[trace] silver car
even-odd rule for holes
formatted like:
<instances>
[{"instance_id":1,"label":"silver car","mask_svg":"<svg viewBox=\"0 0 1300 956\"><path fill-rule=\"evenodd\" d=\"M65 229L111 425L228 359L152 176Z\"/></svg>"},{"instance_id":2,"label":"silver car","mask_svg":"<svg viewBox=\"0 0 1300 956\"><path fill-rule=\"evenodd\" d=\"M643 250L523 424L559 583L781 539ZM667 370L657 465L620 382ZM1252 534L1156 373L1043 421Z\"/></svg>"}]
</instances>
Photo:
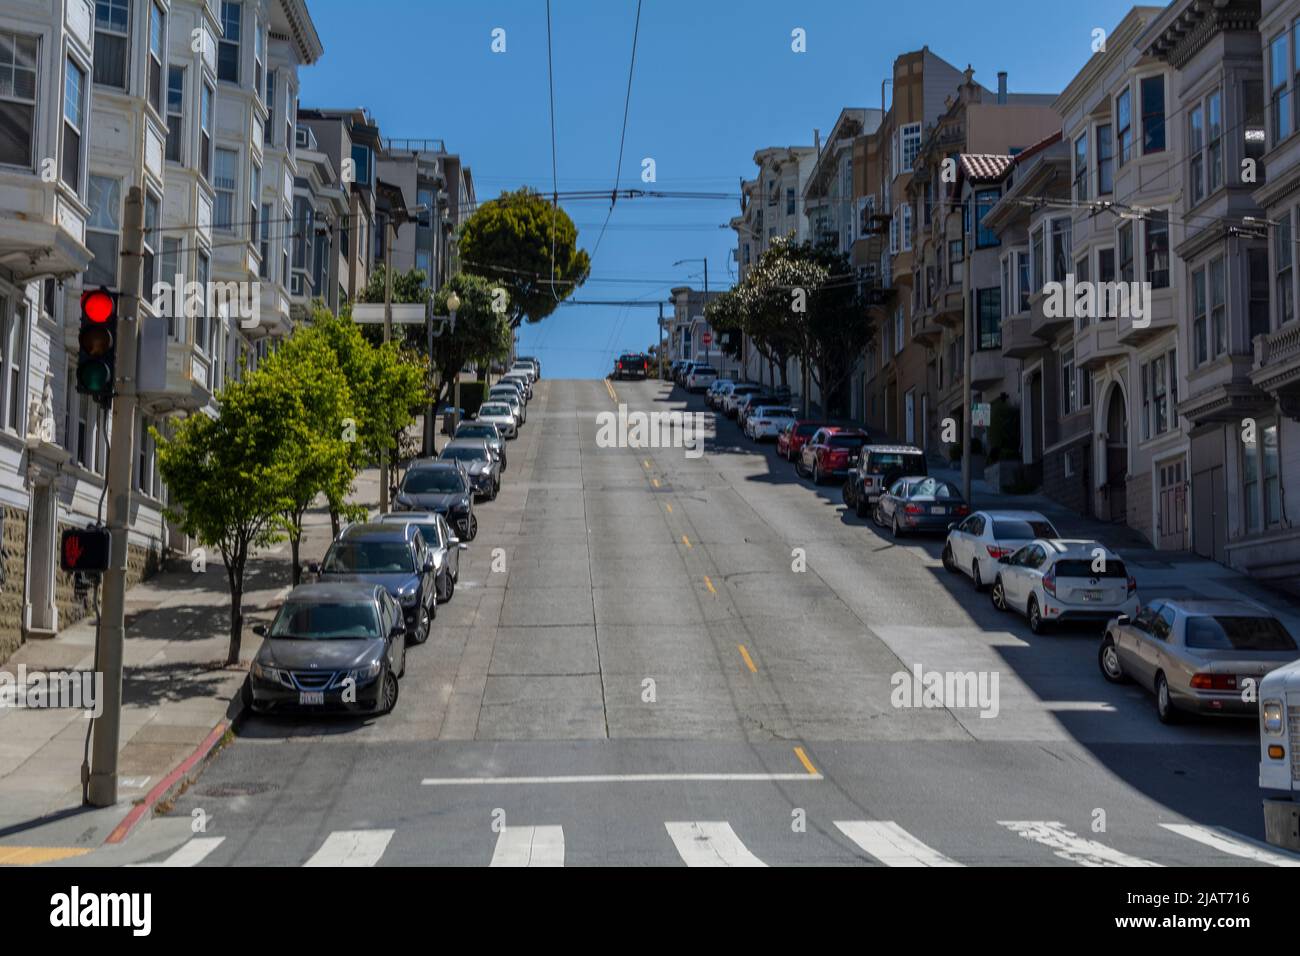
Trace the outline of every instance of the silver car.
<instances>
[{"instance_id":1,"label":"silver car","mask_svg":"<svg viewBox=\"0 0 1300 956\"><path fill-rule=\"evenodd\" d=\"M485 440L464 438L452 441L445 446L439 455L439 460L460 462L467 474L475 494L492 501L499 494L501 478L499 462Z\"/></svg>"},{"instance_id":2,"label":"silver car","mask_svg":"<svg viewBox=\"0 0 1300 956\"><path fill-rule=\"evenodd\" d=\"M488 394L487 401L498 402L505 402L510 405L520 425L525 424L527 415L525 404L512 388L501 386L494 386Z\"/></svg>"},{"instance_id":3,"label":"silver car","mask_svg":"<svg viewBox=\"0 0 1300 956\"><path fill-rule=\"evenodd\" d=\"M437 599L441 602L449 601L453 595L459 576L461 551L470 547L455 536L442 515L432 512L395 512L378 517L378 523L391 524L414 525L420 532L428 552L434 560Z\"/></svg>"},{"instance_id":4,"label":"silver car","mask_svg":"<svg viewBox=\"0 0 1300 956\"><path fill-rule=\"evenodd\" d=\"M1154 693L1157 713L1162 723L1175 723L1181 713L1257 715L1258 687L1264 675L1300 657L1300 649L1282 622L1264 608L1246 601L1199 599L1156 599L1142 607L1135 616L1121 615L1108 625L1097 656L1102 674L1112 683L1134 682Z\"/></svg>"},{"instance_id":5,"label":"silver car","mask_svg":"<svg viewBox=\"0 0 1300 956\"><path fill-rule=\"evenodd\" d=\"M461 422L457 426L452 440L467 439L480 439L486 441L500 464L500 469L503 473L508 467L505 445L505 440L497 426L484 422Z\"/></svg>"}]
</instances>

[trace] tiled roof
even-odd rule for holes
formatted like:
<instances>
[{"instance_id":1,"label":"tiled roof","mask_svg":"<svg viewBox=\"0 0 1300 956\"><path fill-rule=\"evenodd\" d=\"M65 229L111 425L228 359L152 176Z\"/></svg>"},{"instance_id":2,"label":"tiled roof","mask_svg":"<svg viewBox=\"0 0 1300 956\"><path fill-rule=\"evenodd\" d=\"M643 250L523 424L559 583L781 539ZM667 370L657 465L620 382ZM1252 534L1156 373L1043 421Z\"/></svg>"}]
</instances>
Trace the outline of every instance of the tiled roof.
<instances>
[{"instance_id":1,"label":"tiled roof","mask_svg":"<svg viewBox=\"0 0 1300 956\"><path fill-rule=\"evenodd\" d=\"M963 177L975 182L1000 180L1013 163L1013 157L1008 155L986 154L961 154L960 159Z\"/></svg>"}]
</instances>

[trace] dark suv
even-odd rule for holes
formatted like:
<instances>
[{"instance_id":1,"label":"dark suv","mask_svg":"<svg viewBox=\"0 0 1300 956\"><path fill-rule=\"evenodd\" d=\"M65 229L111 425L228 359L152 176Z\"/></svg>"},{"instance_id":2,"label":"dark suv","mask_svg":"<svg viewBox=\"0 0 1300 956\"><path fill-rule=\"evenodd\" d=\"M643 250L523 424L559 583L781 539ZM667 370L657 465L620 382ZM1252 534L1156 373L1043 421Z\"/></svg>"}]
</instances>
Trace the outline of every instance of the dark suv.
<instances>
[{"instance_id":1,"label":"dark suv","mask_svg":"<svg viewBox=\"0 0 1300 956\"><path fill-rule=\"evenodd\" d=\"M428 639L432 619L437 615L436 565L418 529L413 525L397 525L389 523L360 523L345 528L331 545L324 559L316 570L321 582L357 582L382 585L401 606L407 631L413 643L419 644Z\"/></svg>"},{"instance_id":2,"label":"dark suv","mask_svg":"<svg viewBox=\"0 0 1300 956\"><path fill-rule=\"evenodd\" d=\"M442 514L460 540L472 541L477 535L477 518L474 512L474 494L471 481L462 462L431 459L420 459L409 466L394 497L394 511L427 511Z\"/></svg>"},{"instance_id":3,"label":"dark suv","mask_svg":"<svg viewBox=\"0 0 1300 956\"><path fill-rule=\"evenodd\" d=\"M616 360L613 376L615 379L632 378L638 378L643 379L647 377L649 369L649 360L644 354L625 353Z\"/></svg>"},{"instance_id":4,"label":"dark suv","mask_svg":"<svg viewBox=\"0 0 1300 956\"><path fill-rule=\"evenodd\" d=\"M921 449L908 445L868 445L863 447L857 462L853 465L846 479L843 490L843 498L846 505L854 509L858 517L868 517L878 497L897 478L905 476L923 476L928 474L925 454Z\"/></svg>"}]
</instances>

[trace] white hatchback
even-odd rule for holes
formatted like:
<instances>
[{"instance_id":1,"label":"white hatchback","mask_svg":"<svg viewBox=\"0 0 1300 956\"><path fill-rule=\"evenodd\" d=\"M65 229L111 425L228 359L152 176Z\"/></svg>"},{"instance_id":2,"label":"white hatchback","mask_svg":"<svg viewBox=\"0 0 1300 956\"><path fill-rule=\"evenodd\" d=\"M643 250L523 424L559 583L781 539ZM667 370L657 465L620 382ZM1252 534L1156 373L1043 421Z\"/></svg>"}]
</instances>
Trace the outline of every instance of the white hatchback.
<instances>
[{"instance_id":1,"label":"white hatchback","mask_svg":"<svg viewBox=\"0 0 1300 956\"><path fill-rule=\"evenodd\" d=\"M503 401L488 401L481 406L474 420L480 422L496 425L504 437L508 439L517 437L518 427L515 414L510 405Z\"/></svg>"},{"instance_id":2,"label":"white hatchback","mask_svg":"<svg viewBox=\"0 0 1300 956\"><path fill-rule=\"evenodd\" d=\"M745 422L744 429L747 436L756 441L767 439L775 439L782 429L796 421L797 416L795 410L789 406L761 405L750 410Z\"/></svg>"},{"instance_id":3,"label":"white hatchback","mask_svg":"<svg viewBox=\"0 0 1300 956\"><path fill-rule=\"evenodd\" d=\"M1035 539L1055 539L1061 536L1046 517L1035 511L984 511L975 512L949 530L942 558L944 567L951 572L960 571L970 576L977 590L981 590L993 581L999 569L999 561Z\"/></svg>"},{"instance_id":4,"label":"white hatchback","mask_svg":"<svg viewBox=\"0 0 1300 956\"><path fill-rule=\"evenodd\" d=\"M1054 621L1090 621L1104 623L1120 614L1136 615L1139 605L1136 582L1128 572L1121 558L1098 542L1086 540L1038 539L1023 546L1012 555L1001 558L991 589L992 604L999 610L1014 610L1025 615L1034 634L1043 634Z\"/></svg>"},{"instance_id":5,"label":"white hatchback","mask_svg":"<svg viewBox=\"0 0 1300 956\"><path fill-rule=\"evenodd\" d=\"M685 386L688 391L704 391L717 379L717 370L706 364L695 364L687 374Z\"/></svg>"}]
</instances>

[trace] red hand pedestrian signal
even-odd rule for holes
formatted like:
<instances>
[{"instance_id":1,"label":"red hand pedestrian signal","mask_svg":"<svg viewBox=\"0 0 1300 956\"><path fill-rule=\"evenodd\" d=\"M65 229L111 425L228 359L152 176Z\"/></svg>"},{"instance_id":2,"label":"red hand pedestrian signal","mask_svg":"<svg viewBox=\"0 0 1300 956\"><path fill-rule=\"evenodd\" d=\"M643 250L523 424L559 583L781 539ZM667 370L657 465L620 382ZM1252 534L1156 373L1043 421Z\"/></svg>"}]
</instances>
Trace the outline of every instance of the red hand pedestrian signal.
<instances>
[{"instance_id":1,"label":"red hand pedestrian signal","mask_svg":"<svg viewBox=\"0 0 1300 956\"><path fill-rule=\"evenodd\" d=\"M110 535L106 528L66 529L62 535L60 551L60 568L66 572L102 572L108 569L110 553Z\"/></svg>"}]
</instances>

